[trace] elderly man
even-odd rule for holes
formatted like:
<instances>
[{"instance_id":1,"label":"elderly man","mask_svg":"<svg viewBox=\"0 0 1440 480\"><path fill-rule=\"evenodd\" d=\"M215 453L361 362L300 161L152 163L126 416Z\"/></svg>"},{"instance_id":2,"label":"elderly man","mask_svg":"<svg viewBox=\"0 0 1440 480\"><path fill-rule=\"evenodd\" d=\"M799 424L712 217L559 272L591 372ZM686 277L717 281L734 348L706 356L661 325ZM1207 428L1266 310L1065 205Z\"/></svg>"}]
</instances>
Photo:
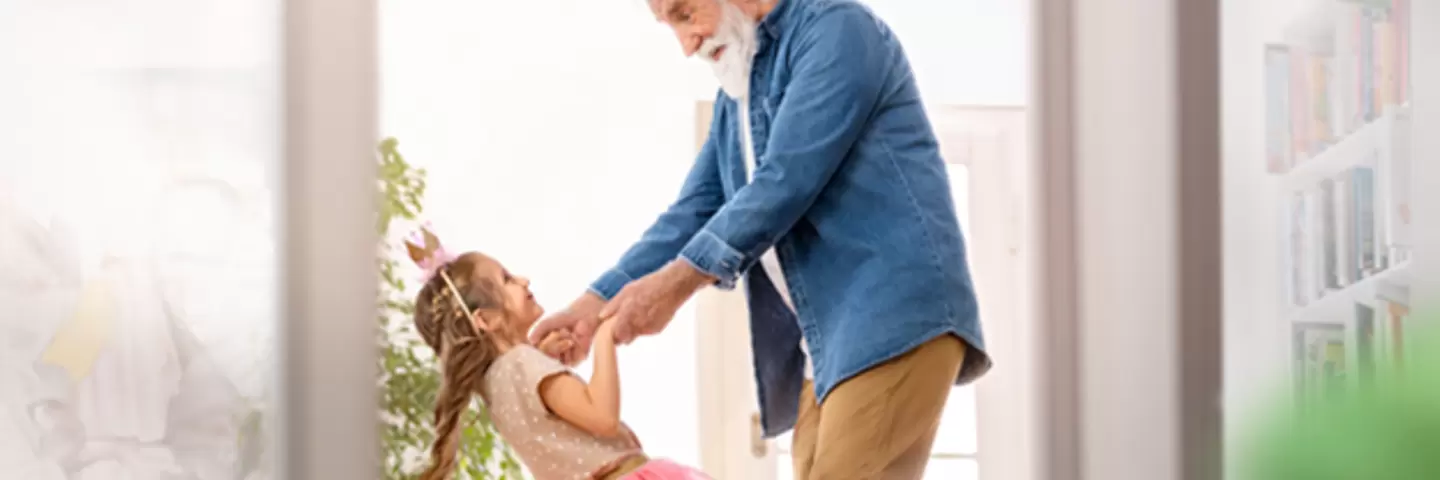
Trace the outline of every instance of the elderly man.
<instances>
[{"instance_id":1,"label":"elderly man","mask_svg":"<svg viewBox=\"0 0 1440 480\"><path fill-rule=\"evenodd\" d=\"M682 304L704 285L732 288L745 277L762 423L767 436L794 428L795 479L920 479L952 384L968 383L988 370L973 288L944 164L903 49L892 31L868 9L852 0L650 0L657 18L672 28L685 54L711 63L720 83L711 131L676 200L631 249L568 308L540 323L534 335L570 328L580 341L563 359L573 363L584 356L597 321L614 318L618 341L660 332Z\"/></svg>"}]
</instances>

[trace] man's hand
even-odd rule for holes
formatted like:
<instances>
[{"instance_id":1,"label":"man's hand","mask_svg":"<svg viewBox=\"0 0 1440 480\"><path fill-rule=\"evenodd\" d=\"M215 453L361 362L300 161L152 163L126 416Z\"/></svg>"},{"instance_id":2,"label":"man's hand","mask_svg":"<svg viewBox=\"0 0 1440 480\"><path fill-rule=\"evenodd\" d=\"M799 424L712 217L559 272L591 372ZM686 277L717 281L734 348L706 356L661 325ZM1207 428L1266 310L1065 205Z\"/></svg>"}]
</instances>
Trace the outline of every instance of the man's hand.
<instances>
[{"instance_id":1,"label":"man's hand","mask_svg":"<svg viewBox=\"0 0 1440 480\"><path fill-rule=\"evenodd\" d=\"M680 307L699 289L714 282L714 279L682 260L675 260L659 270L632 282L622 289L599 313L599 318L615 323L614 336L618 344L629 344L636 336L658 334L666 327Z\"/></svg>"},{"instance_id":2,"label":"man's hand","mask_svg":"<svg viewBox=\"0 0 1440 480\"><path fill-rule=\"evenodd\" d=\"M569 332L569 348L558 349L558 354L540 349L568 366L573 366L581 362L588 356L591 343L598 322L599 312L605 303L603 299L591 293L587 292L574 301L567 308L540 321L531 331L529 341L535 345L539 345L555 332Z\"/></svg>"}]
</instances>

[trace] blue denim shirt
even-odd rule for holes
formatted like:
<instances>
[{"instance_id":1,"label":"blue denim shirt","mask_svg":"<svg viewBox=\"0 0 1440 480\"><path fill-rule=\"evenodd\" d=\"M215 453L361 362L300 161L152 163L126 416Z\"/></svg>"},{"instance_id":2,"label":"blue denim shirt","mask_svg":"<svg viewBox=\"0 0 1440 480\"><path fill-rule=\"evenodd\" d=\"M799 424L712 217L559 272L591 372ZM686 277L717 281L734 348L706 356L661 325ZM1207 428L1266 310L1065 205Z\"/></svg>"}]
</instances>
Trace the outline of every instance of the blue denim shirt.
<instances>
[{"instance_id":1,"label":"blue denim shirt","mask_svg":"<svg viewBox=\"0 0 1440 480\"><path fill-rule=\"evenodd\" d=\"M753 354L762 422L768 437L793 428L804 374L802 336L809 344L817 397L822 401L838 383L946 333L956 335L971 346L956 384L964 384L982 375L990 366L977 316L977 305L946 170L903 49L891 30L867 8L851 0L782 0L759 24L759 43L751 76L749 112L757 165L748 184L736 102L722 93L717 96L711 129L677 199L620 261L591 285L594 292L609 300L627 283L679 257L718 279L719 288L733 288L742 274L747 276ZM793 314L757 264L761 254L775 247L795 309Z\"/></svg>"}]
</instances>

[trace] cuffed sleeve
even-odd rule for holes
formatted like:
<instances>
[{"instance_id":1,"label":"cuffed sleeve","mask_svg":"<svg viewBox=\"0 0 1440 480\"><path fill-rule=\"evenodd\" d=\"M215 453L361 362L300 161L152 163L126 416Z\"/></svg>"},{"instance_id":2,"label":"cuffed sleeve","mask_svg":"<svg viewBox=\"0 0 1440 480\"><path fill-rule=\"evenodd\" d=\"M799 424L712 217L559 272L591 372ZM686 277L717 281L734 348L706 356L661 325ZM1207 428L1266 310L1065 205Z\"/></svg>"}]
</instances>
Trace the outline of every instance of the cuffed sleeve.
<instances>
[{"instance_id":1,"label":"cuffed sleeve","mask_svg":"<svg viewBox=\"0 0 1440 480\"><path fill-rule=\"evenodd\" d=\"M589 288L590 292L608 301L622 288L634 279L622 271L613 268L603 273L600 277L591 284Z\"/></svg>"},{"instance_id":2,"label":"cuffed sleeve","mask_svg":"<svg viewBox=\"0 0 1440 480\"><path fill-rule=\"evenodd\" d=\"M706 273L717 279L716 287L727 290L734 288L740 273L744 271L743 267L746 256L729 245L709 231L701 230L683 248L678 256L700 271Z\"/></svg>"}]
</instances>

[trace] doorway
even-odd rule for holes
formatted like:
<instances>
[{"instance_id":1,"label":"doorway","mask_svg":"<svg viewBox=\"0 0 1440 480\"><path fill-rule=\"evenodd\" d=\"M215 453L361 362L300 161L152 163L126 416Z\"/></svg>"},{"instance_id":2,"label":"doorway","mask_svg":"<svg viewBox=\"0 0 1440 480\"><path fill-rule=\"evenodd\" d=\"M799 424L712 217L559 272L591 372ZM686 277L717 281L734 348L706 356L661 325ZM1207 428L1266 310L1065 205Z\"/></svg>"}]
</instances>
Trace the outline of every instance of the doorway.
<instances>
[{"instance_id":1,"label":"doorway","mask_svg":"<svg viewBox=\"0 0 1440 480\"><path fill-rule=\"evenodd\" d=\"M1024 263L1020 231L1024 200L1022 179L1027 142L1025 109L1018 106L939 106L931 109L931 118L944 156L980 302L988 349L1001 358L1021 357L1012 353L1023 343L1016 336L1023 332L1021 296ZM743 292L708 289L696 298L698 371L700 393L702 468L721 479L792 480L789 433L770 440L761 438L756 410L746 306ZM1005 378L1020 368L999 368L977 385L956 387L949 398L925 478L967 480L1011 478L1012 469L1025 467L1000 465L990 468L980 452L989 451L990 436L1007 459L1023 453L1024 440L1009 419L1023 419L1023 381ZM696 112L697 152L709 127L711 102L698 102ZM993 423L979 420L983 416L998 419Z\"/></svg>"}]
</instances>

